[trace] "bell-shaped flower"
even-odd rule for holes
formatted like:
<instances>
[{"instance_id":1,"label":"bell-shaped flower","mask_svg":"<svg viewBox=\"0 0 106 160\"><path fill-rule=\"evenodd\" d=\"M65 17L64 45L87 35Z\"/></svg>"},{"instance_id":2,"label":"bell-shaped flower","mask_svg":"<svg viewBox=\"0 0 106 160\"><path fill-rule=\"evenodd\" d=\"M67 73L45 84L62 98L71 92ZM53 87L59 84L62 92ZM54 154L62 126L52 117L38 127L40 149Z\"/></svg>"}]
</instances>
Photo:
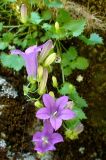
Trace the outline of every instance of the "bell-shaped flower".
<instances>
[{"instance_id":1,"label":"bell-shaped flower","mask_svg":"<svg viewBox=\"0 0 106 160\"><path fill-rule=\"evenodd\" d=\"M25 52L22 51L17 49L13 50L11 50L11 53L14 54L18 54L22 56L25 61L26 68L28 76L36 77L37 73L38 63L38 54L40 58L42 56L43 59L43 55L45 57L53 47L52 41L50 40L47 41L47 42L40 46L36 46L36 45L30 47L25 50Z\"/></svg>"},{"instance_id":2,"label":"bell-shaped flower","mask_svg":"<svg viewBox=\"0 0 106 160\"><path fill-rule=\"evenodd\" d=\"M55 130L56 130L60 128L62 124L62 120L67 120L71 119L75 117L75 113L70 109L65 108L67 104L68 100L68 97L67 96L63 96L59 98L56 100L51 96L48 94L44 94L43 96L43 100L45 107L42 108L37 111L36 116L37 118L45 120L45 119L49 119L52 126Z\"/></svg>"},{"instance_id":3,"label":"bell-shaped flower","mask_svg":"<svg viewBox=\"0 0 106 160\"><path fill-rule=\"evenodd\" d=\"M41 153L48 152L46 151L54 150L56 149L54 145L55 144L61 142L63 142L63 138L59 133L55 133L54 134L53 129L49 121L47 119L44 123L44 128L42 132L36 132L33 136L33 140L32 140L35 144L35 146L34 150L36 150Z\"/></svg>"}]
</instances>

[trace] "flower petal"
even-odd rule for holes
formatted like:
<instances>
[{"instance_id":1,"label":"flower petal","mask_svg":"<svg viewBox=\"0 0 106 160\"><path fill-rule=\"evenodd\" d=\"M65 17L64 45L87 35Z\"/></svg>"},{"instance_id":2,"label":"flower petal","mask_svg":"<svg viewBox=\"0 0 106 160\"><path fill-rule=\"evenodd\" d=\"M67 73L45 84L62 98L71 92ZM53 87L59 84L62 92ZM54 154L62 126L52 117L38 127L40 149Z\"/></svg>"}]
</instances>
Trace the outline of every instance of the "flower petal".
<instances>
[{"instance_id":1,"label":"flower petal","mask_svg":"<svg viewBox=\"0 0 106 160\"><path fill-rule=\"evenodd\" d=\"M68 101L68 96L63 96L59 98L56 100L56 105L59 109L59 110L63 109L66 105Z\"/></svg>"},{"instance_id":2,"label":"flower petal","mask_svg":"<svg viewBox=\"0 0 106 160\"><path fill-rule=\"evenodd\" d=\"M50 116L48 112L47 108L42 108L38 110L36 114L36 117L40 119L46 119L50 118Z\"/></svg>"},{"instance_id":3,"label":"flower petal","mask_svg":"<svg viewBox=\"0 0 106 160\"><path fill-rule=\"evenodd\" d=\"M57 118L51 117L50 120L50 122L52 126L55 130L57 130L61 127L62 123L62 119L61 118Z\"/></svg>"},{"instance_id":4,"label":"flower petal","mask_svg":"<svg viewBox=\"0 0 106 160\"><path fill-rule=\"evenodd\" d=\"M25 53L18 49L13 50L9 51L12 53L10 54L17 54L21 55L25 54Z\"/></svg>"},{"instance_id":5,"label":"flower petal","mask_svg":"<svg viewBox=\"0 0 106 160\"><path fill-rule=\"evenodd\" d=\"M44 125L43 132L46 133L51 133L49 134L53 133L53 128L50 122L50 120L46 119L48 120L44 120Z\"/></svg>"},{"instance_id":6,"label":"flower petal","mask_svg":"<svg viewBox=\"0 0 106 160\"><path fill-rule=\"evenodd\" d=\"M28 76L31 76L36 77L37 71L38 62L37 61L37 54L33 53L29 53L31 54L24 54L23 57L25 61L27 73L28 73Z\"/></svg>"},{"instance_id":7,"label":"flower petal","mask_svg":"<svg viewBox=\"0 0 106 160\"><path fill-rule=\"evenodd\" d=\"M57 143L62 142L64 141L62 136L60 135L62 134L57 133L53 133L51 137L51 140L53 144Z\"/></svg>"},{"instance_id":8,"label":"flower petal","mask_svg":"<svg viewBox=\"0 0 106 160\"><path fill-rule=\"evenodd\" d=\"M48 94L44 94L43 96L43 100L44 104L49 110L52 114L53 111L55 106L55 101L53 97Z\"/></svg>"},{"instance_id":9,"label":"flower petal","mask_svg":"<svg viewBox=\"0 0 106 160\"><path fill-rule=\"evenodd\" d=\"M38 150L36 151L43 153L51 150L55 150L56 149L53 144L47 143L49 144L44 144L41 142L37 142L35 147L34 150Z\"/></svg>"},{"instance_id":10,"label":"flower petal","mask_svg":"<svg viewBox=\"0 0 106 160\"><path fill-rule=\"evenodd\" d=\"M43 132L36 132L33 136L33 137L32 141L34 142L39 141L41 141L42 133Z\"/></svg>"},{"instance_id":11,"label":"flower petal","mask_svg":"<svg viewBox=\"0 0 106 160\"><path fill-rule=\"evenodd\" d=\"M32 53L33 52L40 52L41 50L41 48L39 47L36 46L38 45L34 45L30 47L25 50L25 53L28 54Z\"/></svg>"},{"instance_id":12,"label":"flower petal","mask_svg":"<svg viewBox=\"0 0 106 160\"><path fill-rule=\"evenodd\" d=\"M68 120L74 118L75 117L75 113L69 109L63 109L61 112L60 116L59 117L64 120Z\"/></svg>"}]
</instances>

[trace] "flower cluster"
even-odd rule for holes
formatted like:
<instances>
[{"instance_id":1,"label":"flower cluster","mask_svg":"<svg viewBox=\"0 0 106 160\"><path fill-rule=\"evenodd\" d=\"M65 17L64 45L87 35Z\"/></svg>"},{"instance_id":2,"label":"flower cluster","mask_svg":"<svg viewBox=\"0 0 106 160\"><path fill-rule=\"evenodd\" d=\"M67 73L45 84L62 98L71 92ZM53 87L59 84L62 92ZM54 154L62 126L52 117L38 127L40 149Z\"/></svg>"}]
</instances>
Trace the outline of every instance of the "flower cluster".
<instances>
[{"instance_id":1,"label":"flower cluster","mask_svg":"<svg viewBox=\"0 0 106 160\"><path fill-rule=\"evenodd\" d=\"M51 150L55 150L54 144L60 142L64 141L63 140L62 136L58 133L53 133L53 130L56 131L60 128L62 124L62 120L67 120L71 119L75 117L75 113L70 109L67 108L68 101L68 97L67 96L63 96L59 98L56 100L51 96L48 94L44 94L43 97L43 102L45 106L37 111L36 116L39 120L40 119L44 120L44 128L42 132L38 132L34 134L33 139L33 140L35 144L35 150L37 150L39 152L45 152Z\"/></svg>"},{"instance_id":2,"label":"flower cluster","mask_svg":"<svg viewBox=\"0 0 106 160\"><path fill-rule=\"evenodd\" d=\"M48 74L50 69L50 65L55 61L56 57L56 53L49 52L53 49L53 44L51 40L48 40L47 42L42 45L38 46L35 45L30 47L25 50L25 52L22 51L17 49L11 51L12 54L18 54L22 56L25 61L26 68L28 76L29 77L33 77L31 78L37 82L38 82L38 87L37 91L39 95L44 95L41 97L43 97L44 108L40 103L40 101L36 101L36 104L38 104L38 106L43 107L37 111L36 116L38 119L42 119L44 124L44 127L42 131L40 132L36 132L33 136L33 141L35 145L34 151L35 150L39 152L42 153L46 152L50 150L54 150L56 149L54 145L57 143L62 142L63 142L63 138L60 133L55 132L61 127L63 119L64 120L69 120L75 117L75 113L72 110L72 105L71 101L68 101L68 96L60 96L62 97L56 99L52 96L49 94L45 94L46 92L46 85L48 77ZM58 83L56 77L52 75L53 87L57 88L58 87ZM28 89L27 87L26 90Z\"/></svg>"}]
</instances>

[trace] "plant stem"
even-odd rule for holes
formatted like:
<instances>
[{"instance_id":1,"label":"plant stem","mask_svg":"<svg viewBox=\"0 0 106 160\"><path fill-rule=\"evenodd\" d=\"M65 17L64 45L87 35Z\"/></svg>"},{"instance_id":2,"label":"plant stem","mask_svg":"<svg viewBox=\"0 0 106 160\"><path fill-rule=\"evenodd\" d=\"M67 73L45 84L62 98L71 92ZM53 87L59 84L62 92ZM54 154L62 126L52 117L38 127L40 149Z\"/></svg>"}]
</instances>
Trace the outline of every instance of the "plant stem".
<instances>
[{"instance_id":1,"label":"plant stem","mask_svg":"<svg viewBox=\"0 0 106 160\"><path fill-rule=\"evenodd\" d=\"M22 26L24 25L15 25L11 26L3 26L3 28L17 28Z\"/></svg>"}]
</instances>

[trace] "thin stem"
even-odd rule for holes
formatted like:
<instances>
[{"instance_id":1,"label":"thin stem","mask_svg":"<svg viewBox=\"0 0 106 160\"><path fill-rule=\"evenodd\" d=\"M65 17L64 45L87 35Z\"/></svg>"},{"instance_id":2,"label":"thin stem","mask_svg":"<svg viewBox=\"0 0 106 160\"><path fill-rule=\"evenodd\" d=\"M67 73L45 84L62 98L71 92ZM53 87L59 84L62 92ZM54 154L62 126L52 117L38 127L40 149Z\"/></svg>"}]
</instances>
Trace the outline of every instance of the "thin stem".
<instances>
[{"instance_id":1,"label":"thin stem","mask_svg":"<svg viewBox=\"0 0 106 160\"><path fill-rule=\"evenodd\" d=\"M63 84L65 82L65 78L63 68L61 65L62 77Z\"/></svg>"},{"instance_id":2,"label":"thin stem","mask_svg":"<svg viewBox=\"0 0 106 160\"><path fill-rule=\"evenodd\" d=\"M62 74L62 78L63 84L65 82L65 78L63 68L61 64L60 63L61 67ZM60 41L56 41L58 42L57 48L59 52L59 55L62 51L61 50L61 45Z\"/></svg>"},{"instance_id":3,"label":"thin stem","mask_svg":"<svg viewBox=\"0 0 106 160\"><path fill-rule=\"evenodd\" d=\"M12 25L8 26L3 26L3 28L17 28L22 26L24 25Z\"/></svg>"}]
</instances>

